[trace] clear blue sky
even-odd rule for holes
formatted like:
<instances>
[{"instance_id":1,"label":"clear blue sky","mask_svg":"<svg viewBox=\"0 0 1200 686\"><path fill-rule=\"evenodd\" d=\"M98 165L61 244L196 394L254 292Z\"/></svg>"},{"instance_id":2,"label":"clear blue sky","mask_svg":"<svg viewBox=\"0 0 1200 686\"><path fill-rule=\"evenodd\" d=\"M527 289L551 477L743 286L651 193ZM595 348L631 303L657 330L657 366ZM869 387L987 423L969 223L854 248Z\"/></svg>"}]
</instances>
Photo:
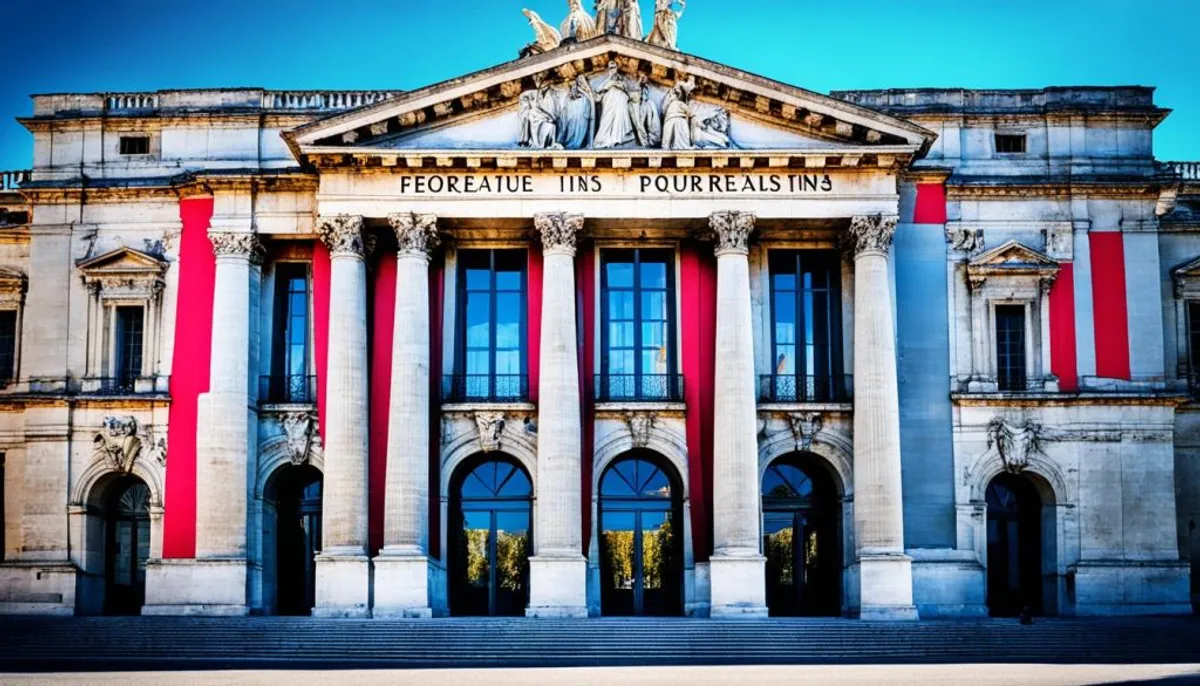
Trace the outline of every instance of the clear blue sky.
<instances>
[{"instance_id":1,"label":"clear blue sky","mask_svg":"<svg viewBox=\"0 0 1200 686\"><path fill-rule=\"evenodd\" d=\"M29 93L154 90L164 88L254 86L278 89L411 89L511 60L532 35L519 9L528 6L556 25L565 13L566 0L392 0L388 1L270 0L0 0L4 42L0 81L0 169L31 167L31 137L13 118L31 113ZM1176 110L1156 132L1158 158L1200 160L1200 0L723 0L692 0L680 26L680 46L684 51L816 91L894 87L1038 87L1048 85L1157 85L1156 103ZM654 0L640 0L647 24Z\"/></svg>"}]
</instances>

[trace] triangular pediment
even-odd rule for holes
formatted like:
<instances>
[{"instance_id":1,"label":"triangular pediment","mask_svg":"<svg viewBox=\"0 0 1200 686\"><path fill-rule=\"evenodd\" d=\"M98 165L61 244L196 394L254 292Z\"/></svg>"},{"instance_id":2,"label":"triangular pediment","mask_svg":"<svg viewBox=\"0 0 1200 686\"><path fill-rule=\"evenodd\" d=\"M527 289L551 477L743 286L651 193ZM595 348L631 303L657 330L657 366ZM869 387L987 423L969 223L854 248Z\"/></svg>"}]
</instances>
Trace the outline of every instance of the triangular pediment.
<instances>
[{"instance_id":1,"label":"triangular pediment","mask_svg":"<svg viewBox=\"0 0 1200 686\"><path fill-rule=\"evenodd\" d=\"M608 34L582 43L572 44L400 95L387 101L341 113L284 134L297 156L435 153L439 151L503 151L523 149L550 155L581 150L618 155L627 150L657 150L669 155L677 150L816 151L853 156L877 153L890 158L922 155L936 135L914 124L869 109L661 47ZM626 85L623 90L653 104L664 130L661 144L646 144L643 138L615 145L601 143L605 84L614 80ZM687 98L694 137L688 137L689 147L666 149L667 107L683 93ZM590 142L564 135L567 118L585 115L565 114L565 107L582 105L580 90L591 90L593 130ZM542 136L546 144L530 143L527 126L529 109L541 102L551 103L545 110L563 109L550 115L561 128L558 136ZM615 63L618 76L607 71Z\"/></svg>"},{"instance_id":2,"label":"triangular pediment","mask_svg":"<svg viewBox=\"0 0 1200 686\"><path fill-rule=\"evenodd\" d=\"M1005 273L1027 273L1056 272L1059 268L1059 262L1039 251L1033 249L1015 240L1010 240L975 257L968 264L968 271L974 275L981 275Z\"/></svg>"},{"instance_id":3,"label":"triangular pediment","mask_svg":"<svg viewBox=\"0 0 1200 686\"><path fill-rule=\"evenodd\" d=\"M106 253L77 262L77 266L86 277L116 276L157 276L162 274L167 267L167 263L152 255L127 247L121 247Z\"/></svg>"},{"instance_id":4,"label":"triangular pediment","mask_svg":"<svg viewBox=\"0 0 1200 686\"><path fill-rule=\"evenodd\" d=\"M1188 279L1200 277L1200 256L1188 262L1172 269L1172 274L1175 279Z\"/></svg>"}]
</instances>

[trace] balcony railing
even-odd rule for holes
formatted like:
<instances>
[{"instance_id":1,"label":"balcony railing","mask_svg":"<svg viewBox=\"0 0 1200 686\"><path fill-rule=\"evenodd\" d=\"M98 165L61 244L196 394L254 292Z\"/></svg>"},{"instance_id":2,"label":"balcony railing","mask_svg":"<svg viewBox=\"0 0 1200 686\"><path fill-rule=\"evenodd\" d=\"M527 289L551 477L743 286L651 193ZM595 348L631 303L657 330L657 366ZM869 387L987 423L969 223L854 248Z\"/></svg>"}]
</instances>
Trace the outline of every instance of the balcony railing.
<instances>
[{"instance_id":1,"label":"balcony railing","mask_svg":"<svg viewBox=\"0 0 1200 686\"><path fill-rule=\"evenodd\" d=\"M30 179L31 170L7 170L5 171L0 171L0 191L16 191L23 183L27 183Z\"/></svg>"},{"instance_id":2,"label":"balcony railing","mask_svg":"<svg viewBox=\"0 0 1200 686\"><path fill-rule=\"evenodd\" d=\"M655 374L601 374L595 376L595 401L600 402L666 402L683 401L683 377L679 375Z\"/></svg>"},{"instance_id":3,"label":"balcony railing","mask_svg":"<svg viewBox=\"0 0 1200 686\"><path fill-rule=\"evenodd\" d=\"M1161 163L1161 167L1166 169L1170 172L1177 175L1182 179L1188 181L1196 181L1200 180L1200 161L1169 161Z\"/></svg>"},{"instance_id":4,"label":"balcony railing","mask_svg":"<svg viewBox=\"0 0 1200 686\"><path fill-rule=\"evenodd\" d=\"M442 398L444 402L523 402L529 399L528 375L506 374L465 374L463 375L448 375L443 378Z\"/></svg>"},{"instance_id":5,"label":"balcony railing","mask_svg":"<svg viewBox=\"0 0 1200 686\"><path fill-rule=\"evenodd\" d=\"M272 404L310 404L316 402L316 377L309 375L274 375L260 377L259 398L260 402Z\"/></svg>"},{"instance_id":6,"label":"balcony railing","mask_svg":"<svg viewBox=\"0 0 1200 686\"><path fill-rule=\"evenodd\" d=\"M792 403L819 402L849 402L853 396L853 384L851 375L764 375L760 377L759 400L763 402Z\"/></svg>"}]
</instances>

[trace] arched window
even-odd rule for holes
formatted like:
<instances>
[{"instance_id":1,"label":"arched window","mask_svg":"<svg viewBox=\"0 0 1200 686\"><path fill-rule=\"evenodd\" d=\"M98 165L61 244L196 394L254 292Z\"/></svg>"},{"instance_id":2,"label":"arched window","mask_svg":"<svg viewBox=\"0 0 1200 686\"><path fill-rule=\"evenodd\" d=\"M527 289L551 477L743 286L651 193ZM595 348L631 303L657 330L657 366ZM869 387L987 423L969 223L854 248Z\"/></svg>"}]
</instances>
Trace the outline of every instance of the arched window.
<instances>
[{"instance_id":1,"label":"arched window","mask_svg":"<svg viewBox=\"0 0 1200 686\"><path fill-rule=\"evenodd\" d=\"M456 539L451 557L451 612L457 615L522 615L528 602L528 560L531 548L530 530L532 498L532 484L524 469L508 457L493 457L461 468L454 481L451 519L453 535Z\"/></svg>"},{"instance_id":2,"label":"arched window","mask_svg":"<svg viewBox=\"0 0 1200 686\"><path fill-rule=\"evenodd\" d=\"M680 614L682 609L682 531L681 502L676 488L677 476L665 471L656 460L635 456L617 460L601 475L600 488L601 602L603 615L665 615Z\"/></svg>"}]
</instances>

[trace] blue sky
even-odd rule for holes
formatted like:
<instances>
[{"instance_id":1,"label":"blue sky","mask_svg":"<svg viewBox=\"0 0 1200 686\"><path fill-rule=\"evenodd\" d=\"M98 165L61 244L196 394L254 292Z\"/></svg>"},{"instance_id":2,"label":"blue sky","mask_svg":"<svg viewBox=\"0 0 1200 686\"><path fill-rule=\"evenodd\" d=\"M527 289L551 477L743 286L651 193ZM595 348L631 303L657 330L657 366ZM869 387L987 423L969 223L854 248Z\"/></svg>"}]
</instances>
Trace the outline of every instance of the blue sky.
<instances>
[{"instance_id":1,"label":"blue sky","mask_svg":"<svg viewBox=\"0 0 1200 686\"><path fill-rule=\"evenodd\" d=\"M164 88L255 86L278 89L411 89L511 60L532 35L519 9L526 5L556 25L565 13L566 0L399 0L386 1L270 0L0 0L5 39L0 78L0 170L31 166L31 137L13 118L31 113L29 93L149 90ZM1009 88L1054 85L1157 85L1156 103L1176 110L1156 132L1156 155L1161 159L1200 159L1200 0L736 0L692 0L679 28L681 50L816 91L907 86ZM654 0L640 0L647 24Z\"/></svg>"}]
</instances>

